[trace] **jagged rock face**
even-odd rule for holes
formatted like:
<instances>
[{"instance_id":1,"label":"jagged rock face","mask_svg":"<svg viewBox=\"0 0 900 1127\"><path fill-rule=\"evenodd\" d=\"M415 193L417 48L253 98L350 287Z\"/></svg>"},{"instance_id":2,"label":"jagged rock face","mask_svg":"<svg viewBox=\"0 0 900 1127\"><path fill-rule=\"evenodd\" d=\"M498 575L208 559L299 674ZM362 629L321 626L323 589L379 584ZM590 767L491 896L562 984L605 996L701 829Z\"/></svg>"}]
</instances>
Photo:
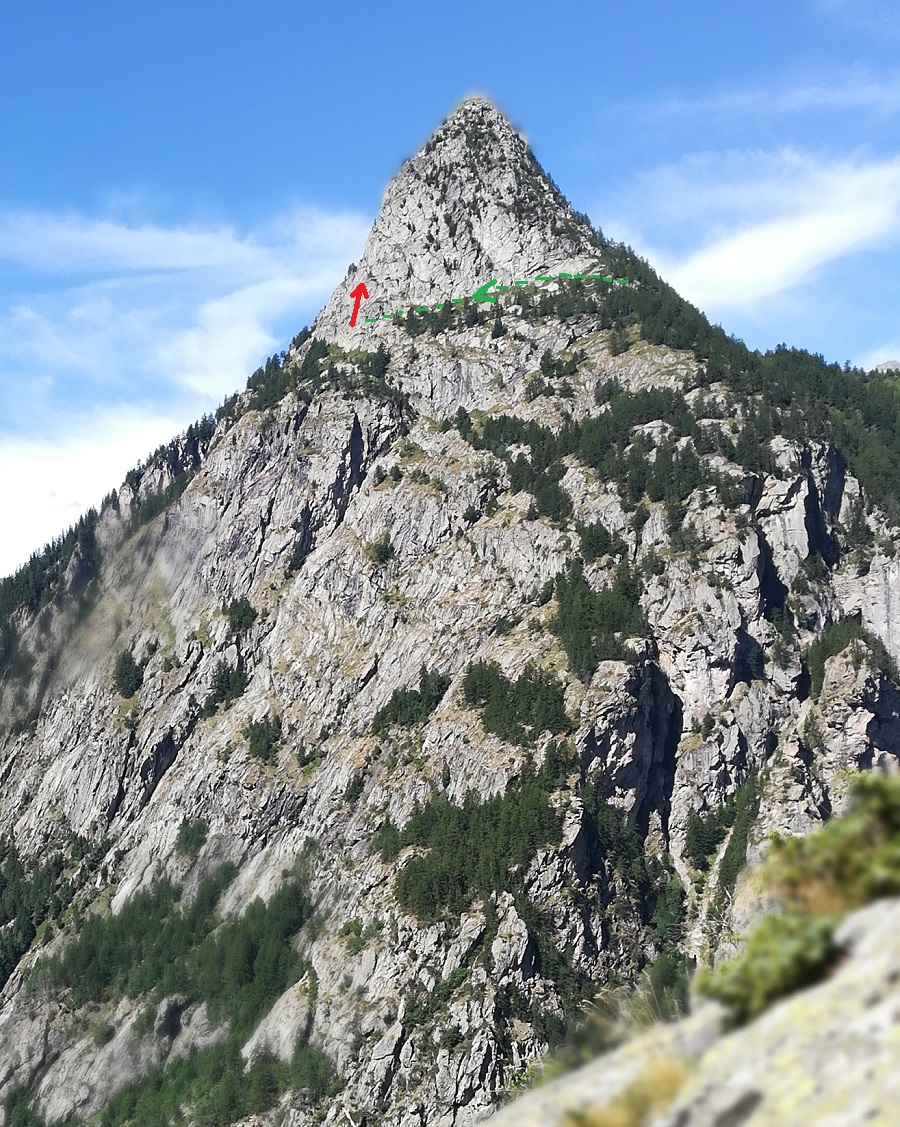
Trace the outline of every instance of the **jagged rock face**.
<instances>
[{"instance_id":1,"label":"jagged rock face","mask_svg":"<svg viewBox=\"0 0 900 1127\"><path fill-rule=\"evenodd\" d=\"M534 159L524 139L492 104L481 98L469 98L447 119L421 150L409 159L389 184L360 261L339 286L314 324L316 334L351 348L367 347L382 334L364 320L414 305L429 305L468 295L493 278L506 285L549 272L582 270L599 261L598 243L588 223L576 215ZM368 290L355 330L348 327L353 304L348 294L362 281Z\"/></svg>"},{"instance_id":2,"label":"jagged rock face","mask_svg":"<svg viewBox=\"0 0 900 1127\"><path fill-rule=\"evenodd\" d=\"M522 139L491 105L476 99L463 105L393 180L357 272L340 286L314 328L338 374L353 375L353 349L391 348L385 395L340 384L220 423L196 454L197 472L179 500L135 532L130 512L172 484L181 463L153 463L103 512L96 532L104 564L90 584L75 554L58 598L33 619L21 614L22 651L34 663L30 680L0 678L0 715L19 722L0 733L0 827L27 857L39 856L74 830L110 846L95 868L75 872L83 884L117 910L163 876L183 885L185 901L225 861L239 868L220 905L224 917L240 915L257 895L268 901L297 860L315 848L307 879L320 924L300 936L312 973L286 990L241 1047L245 1061L264 1049L283 1059L307 1034L343 1071L343 1096L321 1112L329 1124L362 1110L394 1127L471 1124L490 1111L498 1091L547 1048L536 1014L560 1016L563 1001L546 969L548 941L597 986L634 979L658 948L622 869L607 855L581 794L596 781L611 810L633 818L648 857L669 857L688 891L695 917L685 947L696 954L707 940L715 873L701 892L683 854L691 818L717 809L755 771L766 779L748 856L760 857L770 828L799 834L842 806L848 771L895 764L900 750L900 701L892 679L843 653L827 660L821 695L812 700L802 652L827 622L853 611L900 657L896 562L879 546L864 577L833 552L835 527L860 489L833 446L774 442L775 472L749 475L717 454L708 463L743 484L747 503L726 509L707 486L690 495L683 522L697 546L678 548L663 502L649 502L639 524L620 492L572 455L562 460L560 484L572 502L572 519L537 518L527 491L512 491L510 466L436 421L464 407L536 421L554 430L599 412L594 387L610 379L627 391L690 386L698 371L693 355L640 343L617 357L590 317L523 322L496 340L485 324L413 339L391 322L348 331L349 289L366 274L373 305L468 293L483 281L599 262L597 240L540 172ZM550 796L561 825L559 844L539 847L518 874L526 901L548 921L541 936L511 889L433 923L402 910L394 881L418 847L385 862L371 840L387 817L401 828L436 793L459 805L503 795L524 770L525 749L488 732L462 691L468 665L488 659L513 680L532 662L562 685L575 765ZM29 952L0 995L0 1096L28 1084L45 1116L90 1115L150 1067L221 1037L200 1006L163 998L149 1027L125 1001L110 1011L115 1035L99 1050L58 997L25 986L31 967L63 944ZM580 527L599 520L623 541L625 556L643 575L641 609L648 622L634 661L603 661L585 682L573 676L543 590L579 551ZM422 664L451 678L445 697L421 726L374 736L371 721L396 691L416 686ZM525 394L543 352L584 351L566 398ZM244 726L272 714L281 718L283 739L268 764L251 756ZM246 689L228 709L203 709L221 664L247 672ZM127 648L146 666L134 701L122 701L112 687L114 656ZM793 607L799 632L777 662L774 608ZM201 818L210 831L196 858L178 851L179 826ZM245 596L259 615L245 630L231 630L222 606ZM615 563L608 555L584 566L593 591L613 583ZM803 586L803 561L818 552L831 566L827 579ZM739 884L729 924L737 928L757 910ZM631 434L658 448L669 424L652 420ZM443 988L447 996L428 1021L409 1018ZM296 1127L309 1122L301 1101L277 1112ZM351 921L366 939L352 949L340 931ZM386 533L393 553L379 563L372 547ZM545 732L532 748L539 764L551 741ZM883 540L894 534L873 513L869 522Z\"/></svg>"}]
</instances>

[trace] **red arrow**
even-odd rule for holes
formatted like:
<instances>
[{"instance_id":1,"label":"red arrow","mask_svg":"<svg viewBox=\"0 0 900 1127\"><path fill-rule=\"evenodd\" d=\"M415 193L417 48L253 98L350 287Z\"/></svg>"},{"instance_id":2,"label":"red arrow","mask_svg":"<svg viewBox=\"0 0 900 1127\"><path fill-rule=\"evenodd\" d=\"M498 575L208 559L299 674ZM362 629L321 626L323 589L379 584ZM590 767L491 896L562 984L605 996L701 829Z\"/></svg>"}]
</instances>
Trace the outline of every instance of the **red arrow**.
<instances>
[{"instance_id":1,"label":"red arrow","mask_svg":"<svg viewBox=\"0 0 900 1127\"><path fill-rule=\"evenodd\" d=\"M351 291L350 296L354 301L354 305L349 324L351 328L355 326L360 305L362 298L368 299L369 295L366 287L364 283L360 282L355 289Z\"/></svg>"}]
</instances>

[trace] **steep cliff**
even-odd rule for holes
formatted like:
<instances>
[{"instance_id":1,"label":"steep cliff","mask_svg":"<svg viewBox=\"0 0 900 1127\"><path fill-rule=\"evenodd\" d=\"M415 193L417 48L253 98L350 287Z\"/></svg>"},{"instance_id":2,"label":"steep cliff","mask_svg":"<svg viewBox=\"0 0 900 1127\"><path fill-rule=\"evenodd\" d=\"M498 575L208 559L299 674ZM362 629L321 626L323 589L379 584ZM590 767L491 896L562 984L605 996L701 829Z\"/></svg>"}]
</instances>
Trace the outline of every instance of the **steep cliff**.
<instances>
[{"instance_id":1,"label":"steep cliff","mask_svg":"<svg viewBox=\"0 0 900 1127\"><path fill-rule=\"evenodd\" d=\"M14 1114L156 1122L184 1106L199 1122L228 1123L256 1110L290 1123L467 1124L487 1115L500 1092L574 1025L582 1001L613 984L633 986L648 969L713 956L760 908L737 876L775 828L800 834L841 808L852 772L896 763L900 742L896 529L829 427L795 414L737 353L627 249L608 242L567 204L508 122L488 102L466 101L392 180L364 253L314 324L203 426L137 470L60 558L20 579L0 650L0 831L10 842L4 863L4 985L0 1001L0 1094ZM363 279L371 296L351 329L349 291ZM494 278L502 286L496 303L460 301Z\"/></svg>"}]
</instances>

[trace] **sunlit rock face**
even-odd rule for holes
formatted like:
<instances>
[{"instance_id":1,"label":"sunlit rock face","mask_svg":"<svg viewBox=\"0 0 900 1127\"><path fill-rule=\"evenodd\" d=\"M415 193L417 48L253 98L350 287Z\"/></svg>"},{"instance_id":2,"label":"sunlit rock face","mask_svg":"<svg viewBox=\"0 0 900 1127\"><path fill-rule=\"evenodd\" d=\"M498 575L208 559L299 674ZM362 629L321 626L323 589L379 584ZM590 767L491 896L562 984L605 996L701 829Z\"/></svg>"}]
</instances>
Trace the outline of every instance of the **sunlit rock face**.
<instances>
[{"instance_id":1,"label":"sunlit rock face","mask_svg":"<svg viewBox=\"0 0 900 1127\"><path fill-rule=\"evenodd\" d=\"M380 329L364 319L419 305L429 305L470 295L493 278L503 286L548 273L585 271L601 262L601 244L585 218L577 215L540 167L524 139L489 101L476 97L465 100L389 183L361 259L334 293L315 323L315 332L348 348L365 346ZM357 326L351 331L349 324L353 303L348 294L363 281L370 296L363 304Z\"/></svg>"}]
</instances>

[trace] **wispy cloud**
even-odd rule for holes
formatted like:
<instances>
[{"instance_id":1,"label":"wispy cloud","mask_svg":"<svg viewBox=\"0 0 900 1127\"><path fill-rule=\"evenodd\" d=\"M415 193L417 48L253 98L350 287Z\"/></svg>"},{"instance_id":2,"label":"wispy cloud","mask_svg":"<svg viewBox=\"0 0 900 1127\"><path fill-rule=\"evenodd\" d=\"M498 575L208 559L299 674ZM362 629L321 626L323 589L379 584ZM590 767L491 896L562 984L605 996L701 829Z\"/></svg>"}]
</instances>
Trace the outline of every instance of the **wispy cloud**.
<instances>
[{"instance_id":1,"label":"wispy cloud","mask_svg":"<svg viewBox=\"0 0 900 1127\"><path fill-rule=\"evenodd\" d=\"M13 213L0 217L0 258L55 275L72 272L175 270L219 267L249 269L261 269L270 259L272 249L249 238L242 239L231 229L176 229L150 225L130 227L112 221L29 213Z\"/></svg>"},{"instance_id":2,"label":"wispy cloud","mask_svg":"<svg viewBox=\"0 0 900 1127\"><path fill-rule=\"evenodd\" d=\"M846 26L873 35L881 37L900 35L900 15L894 0L812 0L812 9L818 14L838 20Z\"/></svg>"},{"instance_id":3,"label":"wispy cloud","mask_svg":"<svg viewBox=\"0 0 900 1127\"><path fill-rule=\"evenodd\" d=\"M823 266L875 245L882 247L900 236L900 157L885 161L844 160L828 162L787 149L776 154L736 153L698 157L643 177L620 224L634 243L686 297L710 311L747 309L810 281ZM662 232L678 229L679 246L656 245Z\"/></svg>"},{"instance_id":4,"label":"wispy cloud","mask_svg":"<svg viewBox=\"0 0 900 1127\"><path fill-rule=\"evenodd\" d=\"M362 248L370 221L364 216L299 209L260 229L241 234L228 227L172 227L43 214L0 214L0 485L30 481L27 490L0 488L0 524L9 531L0 550L0 575L44 543L117 484L128 467L246 382L249 372L314 316Z\"/></svg>"},{"instance_id":5,"label":"wispy cloud","mask_svg":"<svg viewBox=\"0 0 900 1127\"><path fill-rule=\"evenodd\" d=\"M799 82L778 87L768 86L731 91L696 99L674 98L639 107L642 116L665 119L678 116L719 115L731 118L747 116L792 114L821 111L853 111L868 110L883 114L900 113L900 77L894 74L885 78L833 72L827 79Z\"/></svg>"},{"instance_id":6,"label":"wispy cloud","mask_svg":"<svg viewBox=\"0 0 900 1127\"><path fill-rule=\"evenodd\" d=\"M219 398L243 384L248 373L290 328L286 320L312 316L362 247L369 221L357 215L336 216L301 210L264 230L239 237L232 229L174 229L155 226L131 227L111 222L36 215L0 215L0 258L7 293L0 292L0 415L20 429L38 425L22 407L34 400L35 390L64 402L83 401L114 389L125 399L136 393L168 402L186 391Z\"/></svg>"}]
</instances>

